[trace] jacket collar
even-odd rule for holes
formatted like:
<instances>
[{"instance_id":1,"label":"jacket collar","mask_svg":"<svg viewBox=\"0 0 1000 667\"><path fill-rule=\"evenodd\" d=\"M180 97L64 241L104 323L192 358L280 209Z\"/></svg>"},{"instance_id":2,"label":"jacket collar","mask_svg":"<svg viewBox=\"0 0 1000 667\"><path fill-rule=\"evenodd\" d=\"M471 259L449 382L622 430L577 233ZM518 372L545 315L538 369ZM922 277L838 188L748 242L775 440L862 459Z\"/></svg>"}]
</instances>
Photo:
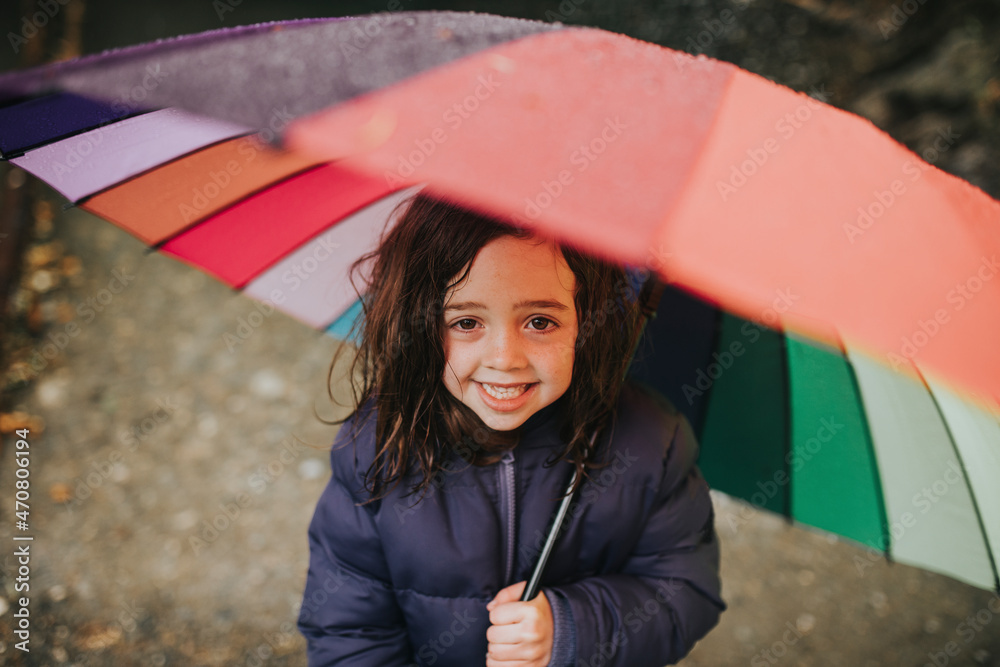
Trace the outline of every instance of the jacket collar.
<instances>
[{"instance_id":1,"label":"jacket collar","mask_svg":"<svg viewBox=\"0 0 1000 667\"><path fill-rule=\"evenodd\" d=\"M558 439L559 428L565 415L565 408L568 403L565 394L554 402L538 411L526 420L520 427L521 439L522 443L532 446L540 440L546 441L551 437Z\"/></svg>"}]
</instances>

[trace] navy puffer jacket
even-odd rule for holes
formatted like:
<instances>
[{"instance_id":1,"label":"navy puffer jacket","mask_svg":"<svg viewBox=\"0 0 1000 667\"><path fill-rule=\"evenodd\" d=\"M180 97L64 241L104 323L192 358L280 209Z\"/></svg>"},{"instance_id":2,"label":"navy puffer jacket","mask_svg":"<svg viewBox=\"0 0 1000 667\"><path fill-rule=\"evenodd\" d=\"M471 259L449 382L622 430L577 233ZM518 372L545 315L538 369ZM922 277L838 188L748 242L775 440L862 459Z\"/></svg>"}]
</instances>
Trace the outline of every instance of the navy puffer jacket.
<instances>
[{"instance_id":1,"label":"navy puffer jacket","mask_svg":"<svg viewBox=\"0 0 1000 667\"><path fill-rule=\"evenodd\" d=\"M560 445L558 434L563 398L525 421L522 442L498 464L478 467L463 464L440 476L419 504L403 484L382 500L364 505L363 477L374 456L374 415L369 406L361 409L340 430L331 455L332 479L319 500L309 531L311 558L298 626L308 641L309 664L377 667L483 665L489 616L485 606L500 589L530 577L555 506L573 470L566 461L547 468L542 464ZM660 666L681 659L716 623L725 606L720 597L719 555L708 488L696 465L698 448L688 422L658 394L629 383L624 386L613 426L602 436L610 465L592 474L575 500L541 583L555 611L568 612L574 631L556 630L555 644L569 648L578 665ZM354 419L360 426L356 440L349 442Z\"/></svg>"}]
</instances>

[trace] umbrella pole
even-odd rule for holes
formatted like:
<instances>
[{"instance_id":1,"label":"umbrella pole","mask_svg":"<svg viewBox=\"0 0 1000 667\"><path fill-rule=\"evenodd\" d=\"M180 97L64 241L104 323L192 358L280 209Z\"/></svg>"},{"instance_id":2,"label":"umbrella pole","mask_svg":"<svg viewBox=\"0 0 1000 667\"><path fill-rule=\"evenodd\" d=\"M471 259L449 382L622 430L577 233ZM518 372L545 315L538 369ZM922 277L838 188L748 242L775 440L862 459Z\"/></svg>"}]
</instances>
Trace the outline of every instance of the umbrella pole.
<instances>
[{"instance_id":1,"label":"umbrella pole","mask_svg":"<svg viewBox=\"0 0 1000 667\"><path fill-rule=\"evenodd\" d=\"M538 592L543 571L559 534L566 515L575 495L574 489L577 479L577 471L574 470L561 501L553 517L551 526L537 562L521 596L520 601L529 601L535 598ZM633 341L628 365L625 373L626 377L630 368L646 325L656 314L656 309L666 285L653 274L644 284L639 296L639 301L644 317L643 324L637 332ZM597 435L596 430L591 437L587 451L593 451Z\"/></svg>"},{"instance_id":2,"label":"umbrella pole","mask_svg":"<svg viewBox=\"0 0 1000 667\"><path fill-rule=\"evenodd\" d=\"M554 516L550 530L531 576L527 583L520 599L522 601L530 601L537 595L543 570L551 553L565 517L575 495L572 491L577 478L577 471L574 470L564 496ZM593 436L590 443L594 442Z\"/></svg>"}]
</instances>

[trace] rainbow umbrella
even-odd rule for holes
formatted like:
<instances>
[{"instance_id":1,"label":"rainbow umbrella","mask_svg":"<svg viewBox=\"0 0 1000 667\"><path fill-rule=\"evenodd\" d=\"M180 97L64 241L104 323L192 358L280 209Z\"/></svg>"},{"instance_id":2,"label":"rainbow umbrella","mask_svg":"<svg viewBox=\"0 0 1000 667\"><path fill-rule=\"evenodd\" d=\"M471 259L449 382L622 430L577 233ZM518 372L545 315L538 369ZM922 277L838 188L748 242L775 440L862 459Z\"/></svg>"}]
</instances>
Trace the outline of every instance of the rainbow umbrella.
<instances>
[{"instance_id":1,"label":"rainbow umbrella","mask_svg":"<svg viewBox=\"0 0 1000 667\"><path fill-rule=\"evenodd\" d=\"M715 487L923 566L984 587L999 588L995 555L1000 547L1000 419L1000 351L994 343L1000 324L1000 205L968 184L932 167L865 121L719 61L694 57L603 31L472 14L418 12L276 23L207 32L0 76L0 149L4 157L48 182L75 204L112 221L153 246L321 329L342 333L358 313L346 266L374 245L393 205L421 184L615 260L649 267L671 284L634 367L688 413L703 441L702 467Z\"/></svg>"}]
</instances>

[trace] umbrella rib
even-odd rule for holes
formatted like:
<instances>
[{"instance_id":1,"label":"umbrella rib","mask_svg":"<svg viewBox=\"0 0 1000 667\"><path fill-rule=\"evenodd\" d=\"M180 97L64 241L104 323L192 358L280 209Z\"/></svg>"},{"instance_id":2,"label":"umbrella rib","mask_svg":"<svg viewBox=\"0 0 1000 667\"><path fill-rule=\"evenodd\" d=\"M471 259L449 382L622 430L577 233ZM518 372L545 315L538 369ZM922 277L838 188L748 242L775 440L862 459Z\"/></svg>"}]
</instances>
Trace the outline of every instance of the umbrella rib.
<instances>
[{"instance_id":1,"label":"umbrella rib","mask_svg":"<svg viewBox=\"0 0 1000 667\"><path fill-rule=\"evenodd\" d=\"M791 479L791 453L793 448L790 368L788 356L787 334L783 332L779 338L781 345L781 392L783 397L784 425L784 437L783 458L785 479ZM789 524L793 523L793 495L790 488L784 494L784 513Z\"/></svg>"},{"instance_id":2,"label":"umbrella rib","mask_svg":"<svg viewBox=\"0 0 1000 667\"><path fill-rule=\"evenodd\" d=\"M698 417L698 424L693 426L700 442L701 441L712 401L716 384L714 381L706 391L702 409ZM713 337L711 342L710 349L713 352L717 351L722 334L724 311L720 308L716 308L714 315L715 322L713 328Z\"/></svg>"},{"instance_id":3,"label":"umbrella rib","mask_svg":"<svg viewBox=\"0 0 1000 667\"><path fill-rule=\"evenodd\" d=\"M849 376L857 401L858 407L862 415L861 424L867 434L868 452L871 463L871 468L876 476L873 482L877 500L882 534L882 549L888 562L893 562L889 525L880 475L881 470L875 451L875 443L870 426L870 417L867 411L854 365L838 332L836 332L838 345L849 372Z\"/></svg>"},{"instance_id":4,"label":"umbrella rib","mask_svg":"<svg viewBox=\"0 0 1000 667\"><path fill-rule=\"evenodd\" d=\"M957 446L956 440L949 423L934 393L930 387L924 375L916 364L912 365L930 397L945 429L952 449L961 468L964 482L967 489L985 546L988 559L994 578L994 588L1000 595L1000 573L998 573L997 563L974 490L971 485L964 461Z\"/></svg>"}]
</instances>

